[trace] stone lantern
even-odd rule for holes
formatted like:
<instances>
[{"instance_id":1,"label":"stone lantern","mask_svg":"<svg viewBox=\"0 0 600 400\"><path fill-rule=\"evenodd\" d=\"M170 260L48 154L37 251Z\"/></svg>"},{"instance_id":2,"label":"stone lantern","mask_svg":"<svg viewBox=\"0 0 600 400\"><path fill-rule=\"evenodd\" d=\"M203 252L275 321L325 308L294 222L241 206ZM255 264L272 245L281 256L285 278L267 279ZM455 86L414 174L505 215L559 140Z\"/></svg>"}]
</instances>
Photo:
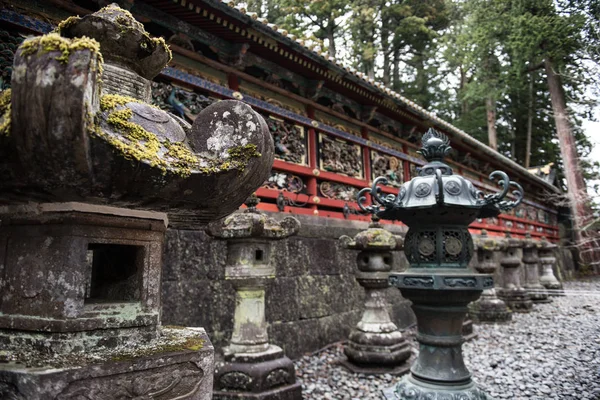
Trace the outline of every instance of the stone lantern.
<instances>
[{"instance_id":1,"label":"stone lantern","mask_svg":"<svg viewBox=\"0 0 600 400\"><path fill-rule=\"evenodd\" d=\"M478 274L467 267L475 249L467 226L477 219L497 216L500 212L514 207L522 201L523 190L517 183L510 181L505 173L496 170L490 175L490 179L500 178L501 192L485 195L464 178L453 174L452 169L442 161L451 149L446 136L431 129L423 136L421 154L429 161L421 170L418 176L401 186L397 195L382 195L379 183L388 183L384 177L376 178L371 188L362 189L358 196L359 207L364 211L373 213L383 219L400 220L410 227L405 237L404 250L410 265L407 271L400 273L391 273L389 279L391 285L399 288L403 296L410 301L417 320L418 333L417 337L420 347L418 358L411 368L411 374L406 376L394 387L383 392L388 399L453 398L486 399L487 395L474 384L462 358L462 324L468 311L467 304L478 299L483 290L493 288L493 279L491 275ZM510 188L514 187L515 201L504 200ZM365 206L367 192L371 193L372 205Z\"/></svg>"},{"instance_id":2,"label":"stone lantern","mask_svg":"<svg viewBox=\"0 0 600 400\"><path fill-rule=\"evenodd\" d=\"M221 221L209 225L206 232L215 238L227 241L227 260L225 278L231 281L236 291L236 301L233 332L229 345L223 349L224 360L216 364L213 399L231 399L298 400L302 399L300 383L296 382L295 371L292 361L285 355L280 347L269 343L265 315L265 286L268 280L275 277L276 264L272 262L272 242L297 234L301 223L293 217L287 217L278 222L256 210L259 199L254 194L246 201L247 209L243 212L233 214Z\"/></svg>"},{"instance_id":3,"label":"stone lantern","mask_svg":"<svg viewBox=\"0 0 600 400\"><path fill-rule=\"evenodd\" d=\"M389 288L388 277L391 270L392 252L401 249L403 242L401 237L395 235L384 229L378 221L378 217L373 216L373 220L368 229L359 233L353 238L344 235L339 239L343 248L361 251L357 256L357 263L358 271L356 275L357 282L366 290L365 307L360 321L350 334L348 343L344 348L344 352L347 358L342 360L341 364L353 372L375 374L379 373L404 374L409 368L407 361L411 354L411 348L397 327L391 320L388 312L385 292Z\"/></svg>"},{"instance_id":4,"label":"stone lantern","mask_svg":"<svg viewBox=\"0 0 600 400\"><path fill-rule=\"evenodd\" d=\"M560 281L555 277L553 269L556 263L555 251L558 246L550 242L544 237L539 251L540 262L542 271L542 275L539 280L542 285L548 290L551 296L559 296L564 294Z\"/></svg>"},{"instance_id":5,"label":"stone lantern","mask_svg":"<svg viewBox=\"0 0 600 400\"><path fill-rule=\"evenodd\" d=\"M474 302L469 305L469 312L475 322L507 322L511 320L512 316L511 312L505 303L497 297L495 287L483 290L483 292L480 299ZM474 269L483 274L490 274L493 276L498 266L498 261L494 258L494 253L501 249L501 243L493 237L488 236L486 230L482 230L481 235L474 240L474 245L477 252L477 262Z\"/></svg>"},{"instance_id":6,"label":"stone lantern","mask_svg":"<svg viewBox=\"0 0 600 400\"><path fill-rule=\"evenodd\" d=\"M215 352L203 328L166 328L161 326L161 281L164 235L169 222L167 213L198 212L200 222L214 220L234 210L267 178L273 159L273 142L262 117L241 102L221 102L216 108L207 107L191 126L147 103L149 82L170 60L170 51L163 40L151 38L131 15L114 5L81 18L73 17L59 25L59 32L27 40L17 49L12 76L12 92L3 92L0 119L0 296L0 398L37 400L48 399L211 399ZM220 143L220 148L204 149L202 143ZM232 164L222 166L224 151Z\"/></svg>"},{"instance_id":7,"label":"stone lantern","mask_svg":"<svg viewBox=\"0 0 600 400\"><path fill-rule=\"evenodd\" d=\"M523 256L522 258L525 276L525 282L523 286L528 293L533 303L547 303L551 301L548 296L547 290L541 285L540 280L539 271L540 259L538 255L538 251L542 244L538 241L532 239L531 234L527 231L523 247Z\"/></svg>"},{"instance_id":8,"label":"stone lantern","mask_svg":"<svg viewBox=\"0 0 600 400\"><path fill-rule=\"evenodd\" d=\"M519 249L523 247L523 241L512 237L509 232L506 232L506 236L503 242L503 252L500 261L503 270L503 286L498 292L498 297L504 301L513 312L527 313L531 311L533 304L528 292L522 286L520 276L521 258L518 253Z\"/></svg>"}]
</instances>

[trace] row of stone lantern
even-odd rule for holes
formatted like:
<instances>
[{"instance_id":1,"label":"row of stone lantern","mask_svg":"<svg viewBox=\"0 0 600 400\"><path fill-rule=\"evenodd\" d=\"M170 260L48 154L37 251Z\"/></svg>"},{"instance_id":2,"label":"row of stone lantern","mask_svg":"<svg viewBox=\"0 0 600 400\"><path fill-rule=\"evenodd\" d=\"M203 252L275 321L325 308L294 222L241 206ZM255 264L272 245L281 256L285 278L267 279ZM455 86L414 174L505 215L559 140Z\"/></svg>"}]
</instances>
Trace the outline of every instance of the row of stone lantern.
<instances>
[{"instance_id":1,"label":"row of stone lantern","mask_svg":"<svg viewBox=\"0 0 600 400\"><path fill-rule=\"evenodd\" d=\"M356 280L366 290L363 316L351 333L344 349L345 358L339 361L346 368L357 373L402 375L411 369L411 376L385 393L388 398L408 398L417 393L428 395L440 394L465 395L469 398L487 398L473 383L460 355L462 324L469 302L476 299L478 292L483 291L481 299L471 304L471 315L476 322L502 322L511 320L511 310L528 313L533 301L547 301L548 295L540 284L538 250L543 253L542 262L552 270L552 253L554 245L507 237L503 239L490 238L485 231L471 243L467 229L430 231L418 232L420 237L408 234L406 247L403 239L384 229L375 214L369 227L352 238L345 236L340 238L341 247L358 251ZM209 227L207 232L215 238L228 240L226 278L233 282L236 293L236 307L234 315L234 329L228 346L223 349L223 358L216 364L213 399L301 399L301 386L296 380L293 364L280 348L269 343L265 314L265 284L276 275L276 266L271 259L271 243L298 233L299 222L290 216L278 223L255 209L259 200L254 196L246 201L247 209ZM411 368L411 347L388 313L386 295L390 283L406 287L403 292L412 302L419 325L418 340L422 346L419 357ZM403 249L411 263L417 264L410 274L391 274L392 256ZM500 252L499 263L504 273L503 285L496 293L491 276L498 266L496 252ZM442 275L427 273L428 263L436 263L433 253L442 258ZM426 292L439 289L448 296L452 304L445 305ZM457 269L466 267L475 248L477 252L476 274ZM523 263L526 267L525 282L521 284L519 268ZM445 236L442 252L435 242L439 235ZM437 134L431 134L427 142L438 139ZM522 261L518 251L522 246L525 250Z\"/></svg>"},{"instance_id":2,"label":"row of stone lantern","mask_svg":"<svg viewBox=\"0 0 600 400\"><path fill-rule=\"evenodd\" d=\"M484 291L480 299L470 305L470 315L477 322L506 322L511 320L512 312L529 313L534 303L546 303L551 301L550 296L561 294L561 285L554 275L553 270L556 260L553 255L556 245L549 242L544 238L540 241L533 240L529 234L522 240L512 238L508 232L505 238L495 238L489 236L484 229L481 234L474 242L477 253L477 263L475 267L479 272L484 273L494 274L499 266L502 268L501 273L503 283L498 289L492 288ZM543 274L540 278L540 263L543 268ZM518 254L518 249L522 249L522 258Z\"/></svg>"}]
</instances>

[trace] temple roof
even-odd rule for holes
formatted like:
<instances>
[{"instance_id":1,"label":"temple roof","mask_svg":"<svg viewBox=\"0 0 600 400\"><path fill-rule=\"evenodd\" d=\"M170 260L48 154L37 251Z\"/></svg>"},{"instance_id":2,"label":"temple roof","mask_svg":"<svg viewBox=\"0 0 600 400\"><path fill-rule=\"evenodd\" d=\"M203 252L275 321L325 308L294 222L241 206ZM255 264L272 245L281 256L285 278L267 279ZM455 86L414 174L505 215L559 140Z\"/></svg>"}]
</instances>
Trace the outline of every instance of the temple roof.
<instances>
[{"instance_id":1,"label":"temple roof","mask_svg":"<svg viewBox=\"0 0 600 400\"><path fill-rule=\"evenodd\" d=\"M256 13L249 12L242 6L236 5L233 0L170 0L168 8L160 6L167 1L155 0L146 0L148 4L168 12L172 11L175 3L186 8L188 14L200 14L205 11L202 5L207 5L249 26L254 30L292 49L313 62L324 66L323 70L316 68L316 72L320 72L327 78L348 81L367 89L366 97L375 100L371 93L382 96L386 99L377 101L380 105L385 106L391 103L407 110L426 121L431 125L447 132L454 141L470 148L481 155L481 158L489 157L517 172L523 178L530 180L550 191L556 192L560 190L546 179L535 174L530 174L527 169L474 138L467 133L435 115L399 93L370 78L365 74L350 66L346 66L338 60L330 58L328 54L316 46L307 46L304 39L291 34L264 18L259 18ZM262 43L270 48L271 44ZM227 21L223 20L224 27Z\"/></svg>"}]
</instances>

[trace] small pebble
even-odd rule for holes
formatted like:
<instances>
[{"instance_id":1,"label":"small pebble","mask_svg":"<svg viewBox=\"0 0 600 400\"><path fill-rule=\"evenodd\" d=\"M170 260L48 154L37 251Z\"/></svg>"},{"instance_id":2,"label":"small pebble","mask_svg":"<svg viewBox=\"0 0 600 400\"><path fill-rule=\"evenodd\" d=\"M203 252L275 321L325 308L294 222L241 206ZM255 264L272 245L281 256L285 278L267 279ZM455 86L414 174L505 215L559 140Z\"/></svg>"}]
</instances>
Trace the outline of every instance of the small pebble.
<instances>
[{"instance_id":1,"label":"small pebble","mask_svg":"<svg viewBox=\"0 0 600 400\"><path fill-rule=\"evenodd\" d=\"M462 346L466 364L473 375L473 379L489 394L498 398L507 398L512 400L579 399L600 400L600 280L565 282L566 297L552 297L553 303L535 304L532 312L527 314L514 313L512 324L480 325L475 327L478 337ZM295 362L298 380L303 385L303 400L317 400L326 399L345 400L382 399L381 390L393 386L400 378L389 374L377 375L354 374L337 365L336 361L343 355L343 345L337 344L310 356L305 356ZM413 340L414 332L409 330L406 334L416 352L417 347ZM573 293L579 290L588 292L586 296L579 296Z\"/></svg>"}]
</instances>

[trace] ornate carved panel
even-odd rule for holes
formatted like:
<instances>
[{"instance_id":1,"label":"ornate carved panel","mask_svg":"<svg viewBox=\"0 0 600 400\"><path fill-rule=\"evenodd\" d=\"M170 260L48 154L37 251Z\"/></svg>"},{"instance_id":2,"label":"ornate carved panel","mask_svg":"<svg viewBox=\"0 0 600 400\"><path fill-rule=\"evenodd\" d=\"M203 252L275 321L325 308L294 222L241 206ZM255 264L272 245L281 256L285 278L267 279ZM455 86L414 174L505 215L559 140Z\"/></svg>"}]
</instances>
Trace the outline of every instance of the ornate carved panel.
<instances>
[{"instance_id":1,"label":"ornate carved panel","mask_svg":"<svg viewBox=\"0 0 600 400\"><path fill-rule=\"evenodd\" d=\"M295 193L300 193L304 191L305 185L301 177L284 172L275 171L271 171L271 175L267 181L262 186L266 188L287 191Z\"/></svg>"},{"instance_id":2,"label":"ornate carved panel","mask_svg":"<svg viewBox=\"0 0 600 400\"><path fill-rule=\"evenodd\" d=\"M0 91L10 88L10 84L14 57L17 47L23 42L24 38L17 33L11 32L4 30L0 30Z\"/></svg>"},{"instance_id":3,"label":"ornate carved panel","mask_svg":"<svg viewBox=\"0 0 600 400\"><path fill-rule=\"evenodd\" d=\"M417 165L410 163L409 166L410 178L412 179L418 176L418 174Z\"/></svg>"},{"instance_id":4,"label":"ornate carved panel","mask_svg":"<svg viewBox=\"0 0 600 400\"><path fill-rule=\"evenodd\" d=\"M269 116L268 117L263 115L269 127L275 146L275 157L279 159L297 164L307 165L307 147L305 131L303 127L292 123L288 121Z\"/></svg>"},{"instance_id":5,"label":"ornate carved panel","mask_svg":"<svg viewBox=\"0 0 600 400\"><path fill-rule=\"evenodd\" d=\"M356 178L363 178L363 165L360 145L350 143L336 138L331 138L323 134L319 134L320 154L319 161L320 169L327 171L344 174Z\"/></svg>"},{"instance_id":6,"label":"ornate carved panel","mask_svg":"<svg viewBox=\"0 0 600 400\"><path fill-rule=\"evenodd\" d=\"M180 398L191 398L196 393L202 382L204 372L192 362L174 365L99 377L91 377L70 383L55 399L62 400L89 399L138 399L145 398L161 400Z\"/></svg>"},{"instance_id":7,"label":"ornate carved panel","mask_svg":"<svg viewBox=\"0 0 600 400\"><path fill-rule=\"evenodd\" d=\"M200 111L217 101L216 99L204 96L200 94L180 88L170 84L159 82L152 82L152 104L162 109L187 120L193 123Z\"/></svg>"},{"instance_id":8,"label":"ornate carved panel","mask_svg":"<svg viewBox=\"0 0 600 400\"><path fill-rule=\"evenodd\" d=\"M321 182L319 186L319 190L322 196L327 198L347 201L356 202L357 198L358 189L352 186L340 183L334 182Z\"/></svg>"},{"instance_id":9,"label":"ornate carved panel","mask_svg":"<svg viewBox=\"0 0 600 400\"><path fill-rule=\"evenodd\" d=\"M380 176L385 176L388 180L388 186L399 187L403 182L403 161L393 156L382 154L375 151L371 151L371 178L374 179Z\"/></svg>"}]
</instances>

